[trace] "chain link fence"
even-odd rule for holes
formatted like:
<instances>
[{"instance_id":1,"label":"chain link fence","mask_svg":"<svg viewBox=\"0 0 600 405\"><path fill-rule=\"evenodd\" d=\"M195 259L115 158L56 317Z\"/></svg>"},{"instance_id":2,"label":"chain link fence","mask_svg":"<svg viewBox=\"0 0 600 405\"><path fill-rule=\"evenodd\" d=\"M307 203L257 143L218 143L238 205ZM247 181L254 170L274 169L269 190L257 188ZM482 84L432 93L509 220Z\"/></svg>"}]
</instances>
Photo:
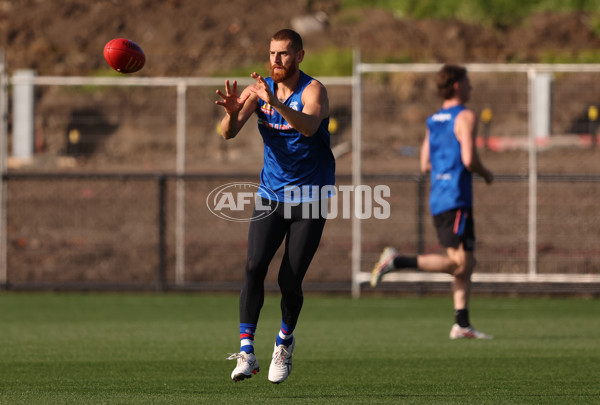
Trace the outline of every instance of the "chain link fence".
<instances>
[{"instance_id":1,"label":"chain link fence","mask_svg":"<svg viewBox=\"0 0 600 405\"><path fill-rule=\"evenodd\" d=\"M162 86L152 79L122 85L82 78L87 84L53 84L37 77L35 105L35 151L31 160L9 158L3 175L6 257L4 286L8 288L144 289L179 289L234 290L240 287L246 256L248 222L227 221L213 214L206 204L210 192L229 182L258 183L263 145L254 124L250 121L236 139L225 142L216 135L222 111L214 105L216 84L171 80ZM383 247L391 244L407 254L440 251L427 207L427 178L418 174L418 152L424 131L424 118L440 107L431 83L431 73L368 73L362 80L362 184L366 186L388 185L390 218L361 220L360 272L368 273ZM590 135L594 123L585 114L596 101L599 73L562 73L556 73L553 80L551 133L537 146L537 179L536 268L537 274L600 275L600 253L595 245L600 233L600 216L595 206L600 199L600 174L597 169L598 153ZM475 214L477 241L478 274L528 274L530 264L529 183L530 154L527 149L528 113L527 75L513 72L471 73L474 90L470 105L478 114L488 107L494 115L490 123L479 123L480 154L497 178L492 187L475 180ZM353 280L353 220L339 216L327 222L320 248L306 277L306 289L349 292ZM332 115L332 145L337 158L337 186L353 186L352 89L350 80L328 84ZM267 279L267 288L276 288L276 275L282 252L277 252ZM422 282L394 286L394 288L422 288ZM7 126L9 135L14 127L8 105ZM490 290L502 289L498 282Z\"/></svg>"}]
</instances>

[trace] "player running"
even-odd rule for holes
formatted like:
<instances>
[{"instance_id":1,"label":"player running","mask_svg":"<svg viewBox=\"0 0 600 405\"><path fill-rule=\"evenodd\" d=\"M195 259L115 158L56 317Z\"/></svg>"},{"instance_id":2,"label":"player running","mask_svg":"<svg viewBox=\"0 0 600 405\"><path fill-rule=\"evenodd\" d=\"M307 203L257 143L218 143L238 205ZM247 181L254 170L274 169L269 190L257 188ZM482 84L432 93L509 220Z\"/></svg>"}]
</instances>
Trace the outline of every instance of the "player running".
<instances>
[{"instance_id":1,"label":"player running","mask_svg":"<svg viewBox=\"0 0 600 405\"><path fill-rule=\"evenodd\" d=\"M446 255L434 254L419 255L415 257L401 256L394 248L386 247L372 270L371 286L375 287L384 275L390 272L405 269L418 269L423 271L448 273L453 276L452 286L455 315L455 322L450 331L450 339L470 338L481 339L491 339L492 337L475 329L469 322L469 303L471 284L471 277L475 264L474 250L475 240L472 201L472 173L478 174L490 185L493 181L493 175L481 162L475 146L476 115L464 105L469 100L471 89L470 82L465 68L446 64L437 74L437 83L438 93L444 100L441 109L427 119L427 132L421 149L420 164L422 173L430 172L430 209L440 244L446 249Z\"/></svg>"}]
</instances>

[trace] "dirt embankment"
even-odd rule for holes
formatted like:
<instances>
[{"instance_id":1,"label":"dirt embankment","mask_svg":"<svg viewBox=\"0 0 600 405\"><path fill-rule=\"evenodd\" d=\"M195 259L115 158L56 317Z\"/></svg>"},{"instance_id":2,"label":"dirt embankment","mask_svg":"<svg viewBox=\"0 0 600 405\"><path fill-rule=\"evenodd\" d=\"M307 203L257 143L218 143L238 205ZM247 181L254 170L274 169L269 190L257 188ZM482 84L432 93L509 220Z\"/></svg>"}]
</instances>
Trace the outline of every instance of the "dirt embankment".
<instances>
[{"instance_id":1,"label":"dirt embankment","mask_svg":"<svg viewBox=\"0 0 600 405\"><path fill-rule=\"evenodd\" d=\"M18 2L5 0L0 2L0 45L5 49L9 69L31 68L44 75L86 75L107 68L102 56L103 45L114 37L127 37L141 44L148 57L148 64L140 74L151 76L186 76L205 75L266 60L265 46L271 34L282 27L293 26L303 31L306 47L310 50L328 47L359 47L367 58L395 57L420 62L537 62L549 54L572 54L579 51L598 49L600 40L590 27L589 17L583 14L538 14L511 28L500 29L467 24L456 20L439 21L399 18L390 12L375 9L359 10L341 10L337 0L254 2L239 0L219 2L212 0L102 0L91 2L80 0L68 0L57 2L38 0L22 0ZM299 26L299 17L316 16L323 24L323 30L314 30L309 22Z\"/></svg>"}]
</instances>

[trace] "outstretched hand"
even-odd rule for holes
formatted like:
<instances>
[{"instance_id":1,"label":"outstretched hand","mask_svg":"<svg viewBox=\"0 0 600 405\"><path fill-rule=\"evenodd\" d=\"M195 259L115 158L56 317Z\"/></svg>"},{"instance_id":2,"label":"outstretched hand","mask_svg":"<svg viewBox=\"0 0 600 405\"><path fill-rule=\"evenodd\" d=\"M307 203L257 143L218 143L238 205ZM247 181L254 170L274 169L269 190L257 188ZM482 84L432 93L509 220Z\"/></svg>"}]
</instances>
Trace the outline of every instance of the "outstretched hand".
<instances>
[{"instance_id":1,"label":"outstretched hand","mask_svg":"<svg viewBox=\"0 0 600 405\"><path fill-rule=\"evenodd\" d=\"M216 90L217 95L219 95L224 101L215 101L215 104L220 105L224 107L226 111L230 116L238 114L244 105L246 101L250 95L250 93L246 93L243 97L238 97L237 90L237 81L233 80L233 84L231 89L230 86L229 79L225 81L226 89L226 94L222 93L220 90Z\"/></svg>"},{"instance_id":2,"label":"outstretched hand","mask_svg":"<svg viewBox=\"0 0 600 405\"><path fill-rule=\"evenodd\" d=\"M256 84L249 86L248 89L257 96L265 102L273 106L276 101L275 95L273 94L264 78L255 72L254 71L251 75L252 78L256 80Z\"/></svg>"}]
</instances>

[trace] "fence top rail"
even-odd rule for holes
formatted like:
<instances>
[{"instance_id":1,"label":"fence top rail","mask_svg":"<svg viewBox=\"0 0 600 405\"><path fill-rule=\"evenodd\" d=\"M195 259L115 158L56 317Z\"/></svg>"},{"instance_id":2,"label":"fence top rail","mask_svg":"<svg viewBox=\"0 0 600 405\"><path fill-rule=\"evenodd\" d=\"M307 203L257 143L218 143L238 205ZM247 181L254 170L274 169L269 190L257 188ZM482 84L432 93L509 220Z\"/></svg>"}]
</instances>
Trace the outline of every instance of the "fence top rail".
<instances>
[{"instance_id":1,"label":"fence top rail","mask_svg":"<svg viewBox=\"0 0 600 405\"><path fill-rule=\"evenodd\" d=\"M71 76L31 76L15 74L9 80L9 84L16 85L30 84L37 85L55 85L78 86L92 85L97 86L154 86L158 87L195 86L222 86L226 79L235 80L242 85L248 85L254 83L253 79L246 77L150 77L128 76L124 75L112 77ZM589 72L596 73L600 72L600 64L499 64L471 63L464 65L469 72L488 73L496 72L515 73L548 72ZM356 63L356 73L398 72L413 72L428 73L437 71L444 65L435 63ZM324 76L315 78L325 85L333 86L337 85L348 86L353 84L353 76Z\"/></svg>"},{"instance_id":2,"label":"fence top rail","mask_svg":"<svg viewBox=\"0 0 600 405\"><path fill-rule=\"evenodd\" d=\"M192 87L207 86L222 86L226 79L235 80L242 85L254 84L254 80L248 77L145 77L129 76L101 77L79 76L23 76L16 74L9 78L9 84L16 85L32 84L36 85L91 86L144 86L167 87L188 86ZM550 72L583 72L600 73L600 64L494 64L472 63L464 65L469 72L488 73L496 72L515 73ZM429 73L438 71L443 65L426 63L403 64L385 63L357 63L356 68L357 73L371 73L386 72L391 73L412 72ZM353 84L352 76L326 76L315 78L325 85L332 86L348 86Z\"/></svg>"},{"instance_id":3,"label":"fence top rail","mask_svg":"<svg viewBox=\"0 0 600 405\"><path fill-rule=\"evenodd\" d=\"M259 175L259 173L254 174L246 173L232 173L228 174L214 173L192 173L180 174L168 172L150 172L146 173L130 172L103 173L81 172L57 172L53 173L45 172L9 172L2 175L2 179L7 180L48 180L52 179L61 180L77 180L81 179L92 180L137 180L160 179L224 179L232 178L247 179L255 180Z\"/></svg>"},{"instance_id":4,"label":"fence top rail","mask_svg":"<svg viewBox=\"0 0 600 405\"><path fill-rule=\"evenodd\" d=\"M228 179L232 178L256 180L260 173L213 173L189 172L184 174L169 172L150 172L146 173L132 172L99 173L85 172L6 172L0 177L4 180L80 179L128 179L137 180L162 178L167 179L187 179L191 180L206 179ZM600 174L577 174L541 174L537 176L538 181L547 182L585 182L596 183L600 182ZM362 175L363 180L418 181L428 180L429 176L417 173L412 174L366 173ZM530 177L526 174L499 174L495 176L495 180L501 182L524 182ZM348 173L342 173L335 175L338 181L352 180L352 175ZM475 177L474 181L484 181L478 177Z\"/></svg>"},{"instance_id":5,"label":"fence top rail","mask_svg":"<svg viewBox=\"0 0 600 405\"><path fill-rule=\"evenodd\" d=\"M490 73L495 72L518 73L545 72L600 72L600 64L504 64L468 63L463 65L469 72ZM362 73L393 72L417 72L424 73L437 72L444 64L416 63L411 64L393 63L359 63L356 67L357 72Z\"/></svg>"},{"instance_id":6,"label":"fence top rail","mask_svg":"<svg viewBox=\"0 0 600 405\"><path fill-rule=\"evenodd\" d=\"M27 84L40 85L95 86L153 86L158 87L197 86L214 86L219 87L223 86L226 79L231 81L235 80L242 85L248 85L256 82L251 77L235 77L231 78L221 77L135 77L131 76L103 77L75 76L27 76L13 75L9 80L12 85L22 85ZM316 79L326 85L352 85L352 77L317 77Z\"/></svg>"}]
</instances>

